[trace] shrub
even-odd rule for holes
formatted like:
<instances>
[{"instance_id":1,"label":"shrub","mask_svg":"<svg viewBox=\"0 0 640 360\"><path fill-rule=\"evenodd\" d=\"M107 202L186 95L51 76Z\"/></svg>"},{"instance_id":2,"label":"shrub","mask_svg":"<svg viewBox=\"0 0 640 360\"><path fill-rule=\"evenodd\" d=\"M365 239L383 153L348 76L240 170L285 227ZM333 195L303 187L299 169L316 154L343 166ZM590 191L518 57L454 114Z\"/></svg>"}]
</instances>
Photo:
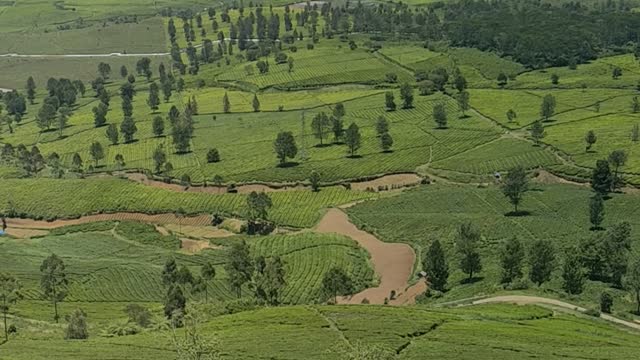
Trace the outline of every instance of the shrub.
<instances>
[{"instance_id":1,"label":"shrub","mask_svg":"<svg viewBox=\"0 0 640 360\"><path fill-rule=\"evenodd\" d=\"M275 60L277 64L282 64L287 62L288 57L285 53L281 52L280 52L275 56Z\"/></svg>"},{"instance_id":2,"label":"shrub","mask_svg":"<svg viewBox=\"0 0 640 360\"><path fill-rule=\"evenodd\" d=\"M197 87L200 88L204 88L206 85L205 80L201 79L197 79L196 84Z\"/></svg>"},{"instance_id":3,"label":"shrub","mask_svg":"<svg viewBox=\"0 0 640 360\"><path fill-rule=\"evenodd\" d=\"M72 314L67 317L68 322L68 326L65 332L65 339L86 339L89 337L86 319L86 313L80 309L76 309Z\"/></svg>"},{"instance_id":4,"label":"shrub","mask_svg":"<svg viewBox=\"0 0 640 360\"><path fill-rule=\"evenodd\" d=\"M152 315L148 309L138 304L132 304L134 303L126 305L125 311L128 315L129 321L134 323L141 327L145 328L149 326L151 322Z\"/></svg>"},{"instance_id":5,"label":"shrub","mask_svg":"<svg viewBox=\"0 0 640 360\"><path fill-rule=\"evenodd\" d=\"M220 157L219 152L216 148L213 148L209 150L207 154L207 162L210 163L215 163L220 161Z\"/></svg>"},{"instance_id":6,"label":"shrub","mask_svg":"<svg viewBox=\"0 0 640 360\"><path fill-rule=\"evenodd\" d=\"M314 47L313 43L308 43L307 45L307 49L309 50L313 50L314 48Z\"/></svg>"},{"instance_id":7,"label":"shrub","mask_svg":"<svg viewBox=\"0 0 640 360\"><path fill-rule=\"evenodd\" d=\"M297 48L296 46L292 46L288 49L293 53L297 52Z\"/></svg>"},{"instance_id":8,"label":"shrub","mask_svg":"<svg viewBox=\"0 0 640 360\"><path fill-rule=\"evenodd\" d=\"M587 315L595 317L600 317L600 311L599 311L596 309L587 309L584 313Z\"/></svg>"},{"instance_id":9,"label":"shrub","mask_svg":"<svg viewBox=\"0 0 640 360\"><path fill-rule=\"evenodd\" d=\"M600 300L600 312L610 314L612 309L613 303L613 297L608 292L604 291L601 295Z\"/></svg>"}]
</instances>

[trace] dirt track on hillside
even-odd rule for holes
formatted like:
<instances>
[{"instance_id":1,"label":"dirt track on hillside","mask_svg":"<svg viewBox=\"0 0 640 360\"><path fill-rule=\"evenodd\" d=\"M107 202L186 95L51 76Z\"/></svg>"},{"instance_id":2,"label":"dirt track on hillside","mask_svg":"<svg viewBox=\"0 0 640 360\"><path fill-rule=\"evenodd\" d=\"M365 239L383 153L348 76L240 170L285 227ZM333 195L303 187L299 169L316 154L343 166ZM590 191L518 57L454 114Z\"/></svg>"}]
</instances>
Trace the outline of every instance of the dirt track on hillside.
<instances>
[{"instance_id":1,"label":"dirt track on hillside","mask_svg":"<svg viewBox=\"0 0 640 360\"><path fill-rule=\"evenodd\" d=\"M395 290L397 295L394 300L390 300L388 304L397 305L410 304L415 303L415 297L426 290L426 283L422 280L410 287L408 283L412 276L415 259L415 254L412 248L406 244L382 242L373 235L358 229L349 219L346 213L338 209L330 209L315 228L316 233L334 233L344 235L353 239L370 254L372 263L380 281L378 287L370 288L352 296L339 299L339 303L360 304L365 297L371 304L384 304L385 298L389 298L391 291Z\"/></svg>"},{"instance_id":2,"label":"dirt track on hillside","mask_svg":"<svg viewBox=\"0 0 640 360\"><path fill-rule=\"evenodd\" d=\"M493 303L512 303L520 305L532 304L547 305L553 307L561 308L576 311L583 313L587 311L585 308L565 302L559 300L541 297L520 295L506 295L504 296L497 296L474 301L473 301L471 305L477 305ZM635 329L640 331L640 324L620 319L603 313L600 318L613 323Z\"/></svg>"},{"instance_id":3,"label":"dirt track on hillside","mask_svg":"<svg viewBox=\"0 0 640 360\"><path fill-rule=\"evenodd\" d=\"M196 226L203 226L210 225L211 221L211 217L207 215L203 215L179 218L173 214L165 214L151 215L139 213L113 213L111 214L100 214L84 216L77 219L46 221L27 219L11 218L7 219L8 229L16 228L23 229L52 229L65 226L83 224L101 221L138 221L157 225L170 224L178 224Z\"/></svg>"}]
</instances>

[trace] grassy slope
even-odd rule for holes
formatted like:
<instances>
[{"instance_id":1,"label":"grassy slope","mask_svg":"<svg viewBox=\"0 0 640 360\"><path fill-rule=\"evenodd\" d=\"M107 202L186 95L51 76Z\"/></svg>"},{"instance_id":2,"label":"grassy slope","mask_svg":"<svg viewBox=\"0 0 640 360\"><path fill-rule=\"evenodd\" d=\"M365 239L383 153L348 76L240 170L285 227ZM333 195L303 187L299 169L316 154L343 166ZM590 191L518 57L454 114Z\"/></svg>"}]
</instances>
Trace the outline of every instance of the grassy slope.
<instances>
[{"instance_id":1,"label":"grassy slope","mask_svg":"<svg viewBox=\"0 0 640 360\"><path fill-rule=\"evenodd\" d=\"M597 321L565 315L553 315L551 311L529 306L498 305L446 310L433 310L416 307L402 308L362 306L299 307L269 308L220 317L202 325L201 332L205 339L214 336L220 341L224 359L343 359L347 344L377 345L399 352L399 359L423 359L426 354L437 354L438 359L512 359L514 354L541 357L548 359L629 359L638 351L636 336ZM64 341L55 339L61 337L60 329L49 327L49 340L32 339L24 335L12 340L0 348L8 355L0 354L0 359L44 359L54 354L69 359L83 359L89 357L93 359L174 359L169 333L151 333L124 337L108 338L93 336L87 341Z\"/></svg>"}]
</instances>

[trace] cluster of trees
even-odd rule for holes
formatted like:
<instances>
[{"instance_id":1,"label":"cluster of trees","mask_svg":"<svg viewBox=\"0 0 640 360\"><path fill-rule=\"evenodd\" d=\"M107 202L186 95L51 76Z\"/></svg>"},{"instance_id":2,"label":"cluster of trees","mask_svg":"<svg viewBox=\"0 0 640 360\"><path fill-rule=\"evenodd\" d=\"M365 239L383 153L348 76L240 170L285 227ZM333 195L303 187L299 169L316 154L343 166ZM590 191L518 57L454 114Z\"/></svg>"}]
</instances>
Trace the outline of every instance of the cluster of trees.
<instances>
[{"instance_id":1,"label":"cluster of trees","mask_svg":"<svg viewBox=\"0 0 640 360\"><path fill-rule=\"evenodd\" d=\"M578 246L565 248L562 266L558 266L558 259L556 246L552 241L540 239L533 242L528 249L515 237L505 242L499 254L499 261L501 268L501 284L511 284L521 281L527 267L528 279L539 286L551 280L554 271L560 268L563 288L568 294L579 294L583 291L586 280L605 281L617 288L625 288L636 294L640 291L640 260L630 261L631 243L631 227L629 223L623 222L612 227L607 231L581 241ZM477 228L468 223L458 226L455 247L459 269L469 276L466 281L472 281L474 275L482 270L480 247L481 236ZM450 271L445 251L439 240L435 240L430 245L423 260L423 268L431 288L438 291L446 291Z\"/></svg>"},{"instance_id":2,"label":"cluster of trees","mask_svg":"<svg viewBox=\"0 0 640 360\"><path fill-rule=\"evenodd\" d=\"M208 302L208 293L209 283L215 278L216 274L215 268L212 263L206 262L200 267L200 276L194 276L186 265L181 265L180 268L172 256L166 262L163 268L162 275L162 282L165 287L166 291L164 306L164 314L176 326L180 326L186 313L187 297L193 295L200 293L204 293L205 297L205 302Z\"/></svg>"}]
</instances>

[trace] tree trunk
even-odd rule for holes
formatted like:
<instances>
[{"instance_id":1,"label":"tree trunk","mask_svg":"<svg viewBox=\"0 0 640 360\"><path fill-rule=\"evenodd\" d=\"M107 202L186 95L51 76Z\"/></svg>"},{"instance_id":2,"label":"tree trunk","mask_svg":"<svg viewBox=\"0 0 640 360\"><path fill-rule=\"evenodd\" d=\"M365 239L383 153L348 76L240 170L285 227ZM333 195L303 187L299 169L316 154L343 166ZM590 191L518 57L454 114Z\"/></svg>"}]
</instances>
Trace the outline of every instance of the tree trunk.
<instances>
[{"instance_id":1,"label":"tree trunk","mask_svg":"<svg viewBox=\"0 0 640 360\"><path fill-rule=\"evenodd\" d=\"M4 316L4 324L5 338L5 342L8 342L8 336L7 319L7 311L3 311Z\"/></svg>"},{"instance_id":2,"label":"tree trunk","mask_svg":"<svg viewBox=\"0 0 640 360\"><path fill-rule=\"evenodd\" d=\"M54 319L57 324L59 319L58 313L57 300L54 299Z\"/></svg>"}]
</instances>

